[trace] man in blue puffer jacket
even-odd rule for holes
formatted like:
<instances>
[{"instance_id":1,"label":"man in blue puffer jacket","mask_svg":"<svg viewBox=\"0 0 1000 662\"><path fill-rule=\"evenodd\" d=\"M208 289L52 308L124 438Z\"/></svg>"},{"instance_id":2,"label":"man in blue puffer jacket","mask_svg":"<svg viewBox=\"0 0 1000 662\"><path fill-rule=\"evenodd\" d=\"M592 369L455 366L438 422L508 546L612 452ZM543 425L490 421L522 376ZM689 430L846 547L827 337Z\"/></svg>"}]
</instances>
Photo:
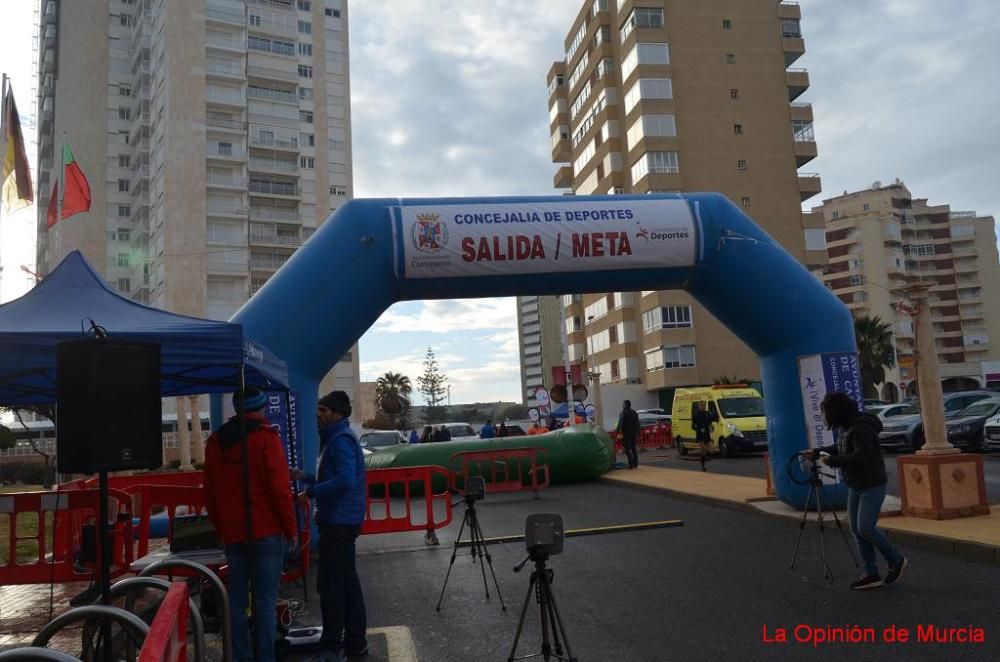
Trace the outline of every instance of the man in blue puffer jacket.
<instances>
[{"instance_id":1,"label":"man in blue puffer jacket","mask_svg":"<svg viewBox=\"0 0 1000 662\"><path fill-rule=\"evenodd\" d=\"M307 483L306 494L316 502L316 519L319 530L318 590L321 602L323 632L320 644L323 650L317 659L339 661L348 656L363 655L369 650L366 639L366 612L361 584L356 570L355 543L365 516L366 498L365 466L362 448L350 425L351 403L345 391L334 391L319 400L317 414L321 446L315 475L294 472Z\"/></svg>"}]
</instances>

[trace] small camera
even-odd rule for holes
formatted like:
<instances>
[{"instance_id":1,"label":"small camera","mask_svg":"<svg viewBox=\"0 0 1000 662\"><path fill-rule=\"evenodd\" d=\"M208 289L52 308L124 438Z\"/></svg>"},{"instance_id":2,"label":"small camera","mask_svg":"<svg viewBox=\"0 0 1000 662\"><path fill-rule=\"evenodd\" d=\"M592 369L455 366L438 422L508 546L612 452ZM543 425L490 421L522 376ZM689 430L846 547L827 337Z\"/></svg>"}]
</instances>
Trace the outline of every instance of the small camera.
<instances>
[{"instance_id":1,"label":"small camera","mask_svg":"<svg viewBox=\"0 0 1000 662\"><path fill-rule=\"evenodd\" d=\"M477 500L481 500L485 497L486 489L485 479L481 476L470 476L465 480L464 491L464 495L466 499Z\"/></svg>"},{"instance_id":2,"label":"small camera","mask_svg":"<svg viewBox=\"0 0 1000 662\"><path fill-rule=\"evenodd\" d=\"M563 552L564 534L564 525L562 517L557 514L542 513L529 515L526 520L525 531L525 540L527 549L531 552L542 552L550 556Z\"/></svg>"}]
</instances>

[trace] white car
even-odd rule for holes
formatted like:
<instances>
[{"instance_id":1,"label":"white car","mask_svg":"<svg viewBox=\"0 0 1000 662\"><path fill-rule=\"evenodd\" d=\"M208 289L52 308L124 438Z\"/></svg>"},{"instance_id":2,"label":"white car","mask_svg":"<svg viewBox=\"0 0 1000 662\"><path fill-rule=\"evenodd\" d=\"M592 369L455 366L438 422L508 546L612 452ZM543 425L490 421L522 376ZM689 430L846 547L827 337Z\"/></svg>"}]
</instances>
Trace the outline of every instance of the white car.
<instances>
[{"instance_id":1,"label":"white car","mask_svg":"<svg viewBox=\"0 0 1000 662\"><path fill-rule=\"evenodd\" d=\"M988 452L1000 451L1000 414L992 417L985 422L984 429L983 449Z\"/></svg>"},{"instance_id":2,"label":"white car","mask_svg":"<svg viewBox=\"0 0 1000 662\"><path fill-rule=\"evenodd\" d=\"M399 444L407 443L407 439L401 432L394 430L369 430L362 433L359 439L365 455L389 448L393 447Z\"/></svg>"},{"instance_id":3,"label":"white car","mask_svg":"<svg viewBox=\"0 0 1000 662\"><path fill-rule=\"evenodd\" d=\"M461 422L455 423L447 423L443 425L449 432L451 436L451 441L479 440L478 431L473 428L469 423Z\"/></svg>"},{"instance_id":4,"label":"white car","mask_svg":"<svg viewBox=\"0 0 1000 662\"><path fill-rule=\"evenodd\" d=\"M864 411L875 415L884 423L889 419L898 416L920 414L919 405L912 403L897 403L895 404L877 405L867 406Z\"/></svg>"}]
</instances>

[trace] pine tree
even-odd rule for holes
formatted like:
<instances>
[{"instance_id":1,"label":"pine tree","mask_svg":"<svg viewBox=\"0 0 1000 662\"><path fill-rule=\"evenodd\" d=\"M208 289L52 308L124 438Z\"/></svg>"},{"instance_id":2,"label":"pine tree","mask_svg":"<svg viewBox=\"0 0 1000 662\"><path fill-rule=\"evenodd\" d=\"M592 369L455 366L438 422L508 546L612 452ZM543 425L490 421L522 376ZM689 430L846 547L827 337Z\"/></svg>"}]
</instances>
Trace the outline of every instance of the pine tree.
<instances>
[{"instance_id":1,"label":"pine tree","mask_svg":"<svg viewBox=\"0 0 1000 662\"><path fill-rule=\"evenodd\" d=\"M419 392L423 395L427 408L425 416L428 422L435 422L441 419L444 413L443 404L447 390L446 383L448 378L441 373L432 348L428 346L424 362L424 373L417 380Z\"/></svg>"}]
</instances>

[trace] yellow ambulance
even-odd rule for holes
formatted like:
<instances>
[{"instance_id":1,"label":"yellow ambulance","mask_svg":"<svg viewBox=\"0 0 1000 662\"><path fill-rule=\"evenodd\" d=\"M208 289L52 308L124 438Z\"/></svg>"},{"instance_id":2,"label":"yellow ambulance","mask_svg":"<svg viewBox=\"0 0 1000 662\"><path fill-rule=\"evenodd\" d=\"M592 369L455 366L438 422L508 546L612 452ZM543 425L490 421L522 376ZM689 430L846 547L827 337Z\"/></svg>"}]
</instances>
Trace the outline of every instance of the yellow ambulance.
<instances>
[{"instance_id":1,"label":"yellow ambulance","mask_svg":"<svg viewBox=\"0 0 1000 662\"><path fill-rule=\"evenodd\" d=\"M707 411L717 417L712 427L712 442L710 446L712 452L727 458L737 452L767 451L768 446L764 401L758 391L743 384L733 384L676 389L672 411L672 431L679 454L684 455L690 450L698 448L695 432L692 426L692 416L700 403L705 403Z\"/></svg>"}]
</instances>

